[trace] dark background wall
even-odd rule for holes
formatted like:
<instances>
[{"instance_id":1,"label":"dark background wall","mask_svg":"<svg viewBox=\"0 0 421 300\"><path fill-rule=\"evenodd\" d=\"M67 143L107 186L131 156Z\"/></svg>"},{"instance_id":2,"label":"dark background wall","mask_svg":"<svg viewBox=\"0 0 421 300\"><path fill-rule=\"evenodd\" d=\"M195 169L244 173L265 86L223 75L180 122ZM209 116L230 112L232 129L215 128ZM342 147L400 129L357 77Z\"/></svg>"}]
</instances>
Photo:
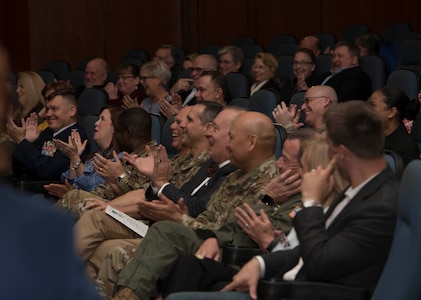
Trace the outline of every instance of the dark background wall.
<instances>
[{"instance_id":1,"label":"dark background wall","mask_svg":"<svg viewBox=\"0 0 421 300\"><path fill-rule=\"evenodd\" d=\"M200 47L212 44L226 45L239 36L253 36L261 46L267 47L272 37L278 34L293 34L299 39L306 35L324 31L333 33L339 38L344 27L354 23L366 23L372 31L381 35L387 23L402 21L410 23L414 31L421 31L421 19L419 15L421 4L420 0L369 0L340 1L326 0L296 0L292 1L276 0L158 0L152 1L131 0L0 0L0 40L9 51L14 71L41 69L45 63L54 59L66 59L75 69L84 58L97 56L106 58L114 69L124 52L133 48L144 48L151 56L161 43L170 43L185 49L187 53L197 51Z\"/></svg>"}]
</instances>

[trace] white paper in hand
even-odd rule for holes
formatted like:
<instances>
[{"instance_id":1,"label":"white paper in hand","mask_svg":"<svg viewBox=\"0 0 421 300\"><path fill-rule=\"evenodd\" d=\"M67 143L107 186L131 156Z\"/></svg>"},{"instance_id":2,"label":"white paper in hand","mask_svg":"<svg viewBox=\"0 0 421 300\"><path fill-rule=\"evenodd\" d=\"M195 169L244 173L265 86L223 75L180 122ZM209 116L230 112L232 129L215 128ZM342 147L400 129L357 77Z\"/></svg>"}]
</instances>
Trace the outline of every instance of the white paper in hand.
<instances>
[{"instance_id":1,"label":"white paper in hand","mask_svg":"<svg viewBox=\"0 0 421 300\"><path fill-rule=\"evenodd\" d=\"M146 234L149 228L150 227L141 222L116 209L112 207L108 204L105 211L107 214L115 219L124 225L138 234L143 238Z\"/></svg>"}]
</instances>

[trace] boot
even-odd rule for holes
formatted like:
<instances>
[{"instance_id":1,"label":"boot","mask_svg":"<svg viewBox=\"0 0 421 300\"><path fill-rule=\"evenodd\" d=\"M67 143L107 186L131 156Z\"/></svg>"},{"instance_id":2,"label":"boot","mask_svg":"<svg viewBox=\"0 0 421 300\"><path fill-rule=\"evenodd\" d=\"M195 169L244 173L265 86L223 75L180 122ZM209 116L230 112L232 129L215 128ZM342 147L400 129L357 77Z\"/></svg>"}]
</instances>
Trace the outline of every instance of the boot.
<instances>
[{"instance_id":1,"label":"boot","mask_svg":"<svg viewBox=\"0 0 421 300\"><path fill-rule=\"evenodd\" d=\"M132 289L128 288L121 288L112 299L113 300L140 300L138 296L136 295Z\"/></svg>"}]
</instances>

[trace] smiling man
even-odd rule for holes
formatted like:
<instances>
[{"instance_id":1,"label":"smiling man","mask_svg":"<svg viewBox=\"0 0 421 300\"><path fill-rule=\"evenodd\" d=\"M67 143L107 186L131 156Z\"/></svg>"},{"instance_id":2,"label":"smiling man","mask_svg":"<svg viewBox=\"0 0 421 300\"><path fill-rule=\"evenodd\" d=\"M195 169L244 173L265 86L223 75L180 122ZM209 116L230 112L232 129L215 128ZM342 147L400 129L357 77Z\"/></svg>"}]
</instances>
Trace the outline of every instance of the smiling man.
<instances>
[{"instance_id":1,"label":"smiling man","mask_svg":"<svg viewBox=\"0 0 421 300\"><path fill-rule=\"evenodd\" d=\"M77 102L73 92L69 90L61 90L50 95L46 100L46 117L49 127L40 133L37 130L38 117L33 114L27 120L24 134L15 140L18 144L13 154L13 167L14 173L17 179L25 181L38 180L44 180L59 181L62 173L68 169L69 163L69 159L58 150L54 142L54 138L67 142L70 135L71 131L75 130L80 133L82 141L86 140L87 136L84 129L78 125L76 121L77 109ZM88 145L82 155L89 153Z\"/></svg>"},{"instance_id":2,"label":"smiling man","mask_svg":"<svg viewBox=\"0 0 421 300\"><path fill-rule=\"evenodd\" d=\"M221 73L217 71L204 71L197 80L196 85L197 90L195 94L195 99L196 97L197 102L206 101L215 102L224 105L226 104L225 100L225 96L227 89L227 85L225 77Z\"/></svg>"},{"instance_id":3,"label":"smiling man","mask_svg":"<svg viewBox=\"0 0 421 300\"><path fill-rule=\"evenodd\" d=\"M349 100L367 100L371 94L371 81L368 75L359 67L358 62L360 54L359 48L353 43L346 41L341 41L337 43L332 55L331 68L330 72L324 73L317 77L315 83L322 85L328 85L334 88L338 96L338 101L341 102Z\"/></svg>"}]
</instances>

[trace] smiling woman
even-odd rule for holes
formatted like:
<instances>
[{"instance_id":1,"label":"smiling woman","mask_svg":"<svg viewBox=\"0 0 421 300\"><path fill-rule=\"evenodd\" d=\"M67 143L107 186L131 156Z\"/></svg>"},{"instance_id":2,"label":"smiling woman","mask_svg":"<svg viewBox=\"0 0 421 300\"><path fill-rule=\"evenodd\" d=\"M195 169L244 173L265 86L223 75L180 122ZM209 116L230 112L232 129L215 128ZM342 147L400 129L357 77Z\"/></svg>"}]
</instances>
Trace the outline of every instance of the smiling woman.
<instances>
[{"instance_id":1,"label":"smiling woman","mask_svg":"<svg viewBox=\"0 0 421 300\"><path fill-rule=\"evenodd\" d=\"M171 77L171 73L169 68L164 62L160 61L152 61L143 65L140 72L140 82L144 89L146 93L149 97L143 100L141 107L150 113L160 114L159 103L159 99L164 99L170 101L170 97L169 93L167 89Z\"/></svg>"},{"instance_id":2,"label":"smiling woman","mask_svg":"<svg viewBox=\"0 0 421 300\"><path fill-rule=\"evenodd\" d=\"M118 71L117 82L115 85L111 82L108 82L105 87L105 91L107 92L109 99L109 104L113 106L121 106L124 104L123 99L128 97L132 100L135 100L139 105L146 96L143 89L140 85L140 71L138 65L130 64L125 64L120 67Z\"/></svg>"},{"instance_id":3,"label":"smiling woman","mask_svg":"<svg viewBox=\"0 0 421 300\"><path fill-rule=\"evenodd\" d=\"M278 68L278 62L274 56L270 53L261 52L256 54L254 63L251 69L251 74L255 81L251 88L250 92L250 96L260 89L265 89L270 90L274 92L277 98L278 102L280 102L279 85L279 79L277 74Z\"/></svg>"}]
</instances>

